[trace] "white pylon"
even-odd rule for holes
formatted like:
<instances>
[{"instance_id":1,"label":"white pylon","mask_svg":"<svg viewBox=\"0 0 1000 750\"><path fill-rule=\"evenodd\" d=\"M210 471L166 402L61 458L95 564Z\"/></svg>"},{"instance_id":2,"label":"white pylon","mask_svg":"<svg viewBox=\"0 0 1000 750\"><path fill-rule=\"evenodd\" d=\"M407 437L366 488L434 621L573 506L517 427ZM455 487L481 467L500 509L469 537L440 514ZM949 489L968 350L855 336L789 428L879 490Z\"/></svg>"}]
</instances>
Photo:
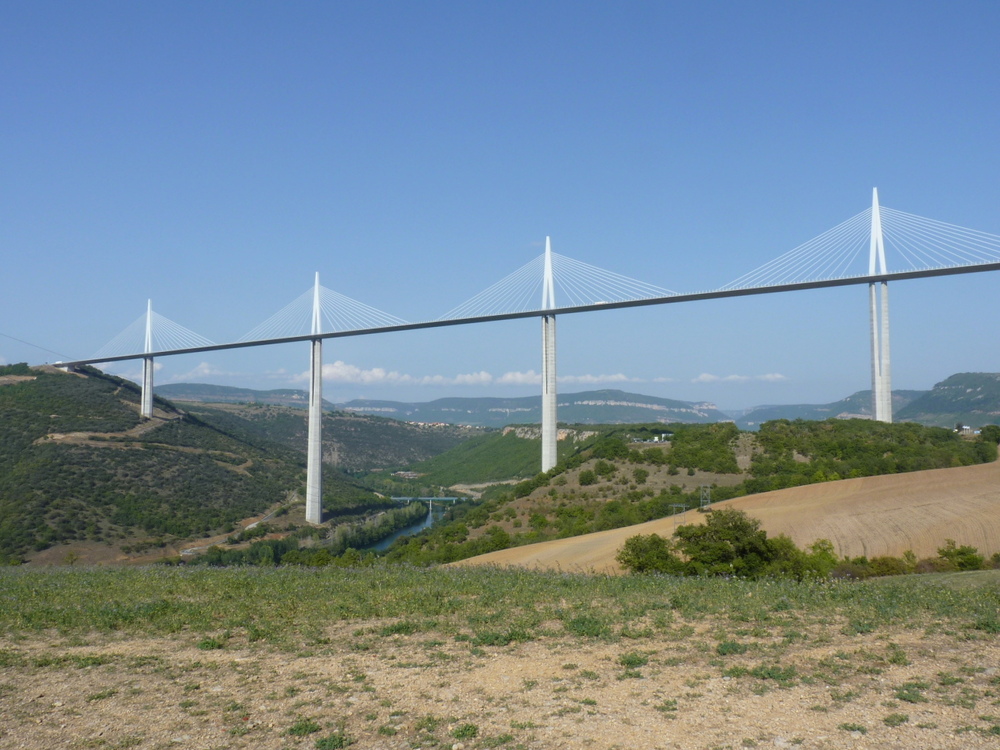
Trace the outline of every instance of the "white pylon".
<instances>
[{"instance_id":1,"label":"white pylon","mask_svg":"<svg viewBox=\"0 0 1000 750\"><path fill-rule=\"evenodd\" d=\"M869 283L870 329L871 338L872 406L873 420L889 423L893 422L892 411L891 375L889 336L889 309L887 281ZM869 269L869 275L883 274L887 273L877 188L873 189Z\"/></svg>"},{"instance_id":2,"label":"white pylon","mask_svg":"<svg viewBox=\"0 0 1000 750\"><path fill-rule=\"evenodd\" d=\"M310 343L311 349L310 384L308 418L307 466L306 495L306 522L318 524L322 521L322 338L313 338ZM311 333L317 337L321 332L320 296L319 272L315 274L312 325Z\"/></svg>"},{"instance_id":3,"label":"white pylon","mask_svg":"<svg viewBox=\"0 0 1000 750\"><path fill-rule=\"evenodd\" d=\"M541 472L547 472L557 464L557 403L556 380L556 324L555 315L544 315L542 319L542 443ZM555 308L550 238L546 237L543 278L542 310L550 310Z\"/></svg>"},{"instance_id":4,"label":"white pylon","mask_svg":"<svg viewBox=\"0 0 1000 750\"><path fill-rule=\"evenodd\" d=\"M153 417L153 377L154 365L152 357L147 356L143 360L143 371L140 404L140 416L147 419ZM144 348L144 353L149 354L152 350L152 312L150 299L147 303L146 326Z\"/></svg>"}]
</instances>

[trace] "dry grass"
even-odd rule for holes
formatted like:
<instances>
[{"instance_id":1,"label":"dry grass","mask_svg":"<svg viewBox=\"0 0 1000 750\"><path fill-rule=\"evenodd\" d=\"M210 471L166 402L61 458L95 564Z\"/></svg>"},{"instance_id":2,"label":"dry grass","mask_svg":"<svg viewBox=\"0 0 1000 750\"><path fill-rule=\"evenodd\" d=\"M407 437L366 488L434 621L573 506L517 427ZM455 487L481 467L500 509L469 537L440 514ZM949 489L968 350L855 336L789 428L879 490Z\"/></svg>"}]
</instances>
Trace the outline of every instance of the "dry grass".
<instances>
[{"instance_id":1,"label":"dry grass","mask_svg":"<svg viewBox=\"0 0 1000 750\"><path fill-rule=\"evenodd\" d=\"M989 464L844 480L799 487L739 498L719 504L743 510L760 521L770 535L787 534L802 548L821 538L829 539L839 555L848 557L889 555L898 556L910 549L919 557L933 556L948 537L989 554L1000 550L1000 468L1000 461ZM495 552L455 563L459 565L499 565L575 571L622 572L614 558L626 539L637 534L672 535L675 524L700 523L704 516L695 510L687 513L634 526Z\"/></svg>"}]
</instances>

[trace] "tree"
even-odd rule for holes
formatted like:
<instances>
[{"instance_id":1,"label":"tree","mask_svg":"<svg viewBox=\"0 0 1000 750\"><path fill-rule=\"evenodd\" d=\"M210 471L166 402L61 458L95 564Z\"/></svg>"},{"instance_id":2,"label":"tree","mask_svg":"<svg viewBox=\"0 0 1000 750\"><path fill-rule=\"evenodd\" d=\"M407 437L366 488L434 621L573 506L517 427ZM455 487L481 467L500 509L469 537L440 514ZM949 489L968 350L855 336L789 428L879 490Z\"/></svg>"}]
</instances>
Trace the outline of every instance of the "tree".
<instances>
[{"instance_id":1,"label":"tree","mask_svg":"<svg viewBox=\"0 0 1000 750\"><path fill-rule=\"evenodd\" d=\"M709 510L705 525L683 525L675 531L676 547L686 559L686 567L689 574L708 575L729 575L755 577L761 574L768 563L774 559L776 550L768 545L766 532L760 529L760 521L749 517L745 512L729 508Z\"/></svg>"},{"instance_id":2,"label":"tree","mask_svg":"<svg viewBox=\"0 0 1000 750\"><path fill-rule=\"evenodd\" d=\"M940 557L953 565L960 571L974 570L978 570L982 568L984 563L984 557L978 553L978 549L968 545L957 546L955 540L951 539L946 539L945 546L937 550Z\"/></svg>"},{"instance_id":3,"label":"tree","mask_svg":"<svg viewBox=\"0 0 1000 750\"><path fill-rule=\"evenodd\" d=\"M987 425L981 428L980 435L980 439L986 442L991 442L996 444L1000 444L1000 425L990 424L992 425Z\"/></svg>"},{"instance_id":4,"label":"tree","mask_svg":"<svg viewBox=\"0 0 1000 750\"><path fill-rule=\"evenodd\" d=\"M651 534L647 536L639 535L630 537L616 555L616 561L631 573L648 573L655 572L672 574L676 575L683 574L685 567L684 563L673 553L670 542L657 534Z\"/></svg>"}]
</instances>

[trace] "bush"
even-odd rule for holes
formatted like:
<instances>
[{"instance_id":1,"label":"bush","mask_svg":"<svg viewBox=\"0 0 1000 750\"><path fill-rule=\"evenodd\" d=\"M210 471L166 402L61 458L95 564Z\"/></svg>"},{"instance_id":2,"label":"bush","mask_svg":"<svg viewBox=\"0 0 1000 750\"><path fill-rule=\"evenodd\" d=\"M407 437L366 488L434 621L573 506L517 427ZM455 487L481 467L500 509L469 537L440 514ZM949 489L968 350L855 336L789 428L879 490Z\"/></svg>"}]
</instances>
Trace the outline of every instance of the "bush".
<instances>
[{"instance_id":1,"label":"bush","mask_svg":"<svg viewBox=\"0 0 1000 750\"><path fill-rule=\"evenodd\" d=\"M983 569L985 560L983 556L979 554L977 548L968 545L956 546L956 542L952 539L947 539L944 547L938 549L938 553L941 558L951 564L956 569L962 571Z\"/></svg>"},{"instance_id":2,"label":"bush","mask_svg":"<svg viewBox=\"0 0 1000 750\"><path fill-rule=\"evenodd\" d=\"M684 563L674 554L670 542L656 534L645 536L639 535L630 537L616 555L616 561L631 573L650 573L654 572L678 575L683 573L685 568Z\"/></svg>"},{"instance_id":3,"label":"bush","mask_svg":"<svg viewBox=\"0 0 1000 750\"><path fill-rule=\"evenodd\" d=\"M704 525L685 525L678 528L673 535L677 538L676 546L686 559L686 570L687 574L728 575L755 577L763 573L764 568L775 556L773 549L768 546L766 532L760 529L760 521L751 518L744 512L729 508L709 511Z\"/></svg>"},{"instance_id":4,"label":"bush","mask_svg":"<svg viewBox=\"0 0 1000 750\"><path fill-rule=\"evenodd\" d=\"M906 562L902 559L889 556L879 556L871 559L869 563L869 571L871 576L888 576L903 575L909 572Z\"/></svg>"},{"instance_id":5,"label":"bush","mask_svg":"<svg viewBox=\"0 0 1000 750\"><path fill-rule=\"evenodd\" d=\"M603 460L598 460L594 466L594 473L602 477L607 478L613 476L616 472L616 466L613 464Z\"/></svg>"},{"instance_id":6,"label":"bush","mask_svg":"<svg viewBox=\"0 0 1000 750\"><path fill-rule=\"evenodd\" d=\"M939 557L937 558L925 558L918 561L913 572L920 573L932 573L953 572L957 570L956 566L950 561Z\"/></svg>"}]
</instances>

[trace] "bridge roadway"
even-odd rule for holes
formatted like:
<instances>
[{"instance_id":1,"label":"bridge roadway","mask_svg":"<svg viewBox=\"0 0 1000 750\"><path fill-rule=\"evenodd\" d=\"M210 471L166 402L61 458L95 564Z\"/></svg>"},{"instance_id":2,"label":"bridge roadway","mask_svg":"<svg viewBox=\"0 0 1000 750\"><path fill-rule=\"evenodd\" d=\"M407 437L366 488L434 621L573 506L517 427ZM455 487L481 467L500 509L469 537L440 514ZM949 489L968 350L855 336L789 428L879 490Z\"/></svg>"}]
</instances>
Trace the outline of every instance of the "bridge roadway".
<instances>
[{"instance_id":1,"label":"bridge roadway","mask_svg":"<svg viewBox=\"0 0 1000 750\"><path fill-rule=\"evenodd\" d=\"M399 324L380 327L220 344L107 357L55 362L60 366L67 367L196 353L374 334L445 327L490 322L628 308L785 292L837 287L1000 270L1000 262L977 264L869 275L775 285L711 291L548 309L541 309L462 318L458 318Z\"/></svg>"}]
</instances>

